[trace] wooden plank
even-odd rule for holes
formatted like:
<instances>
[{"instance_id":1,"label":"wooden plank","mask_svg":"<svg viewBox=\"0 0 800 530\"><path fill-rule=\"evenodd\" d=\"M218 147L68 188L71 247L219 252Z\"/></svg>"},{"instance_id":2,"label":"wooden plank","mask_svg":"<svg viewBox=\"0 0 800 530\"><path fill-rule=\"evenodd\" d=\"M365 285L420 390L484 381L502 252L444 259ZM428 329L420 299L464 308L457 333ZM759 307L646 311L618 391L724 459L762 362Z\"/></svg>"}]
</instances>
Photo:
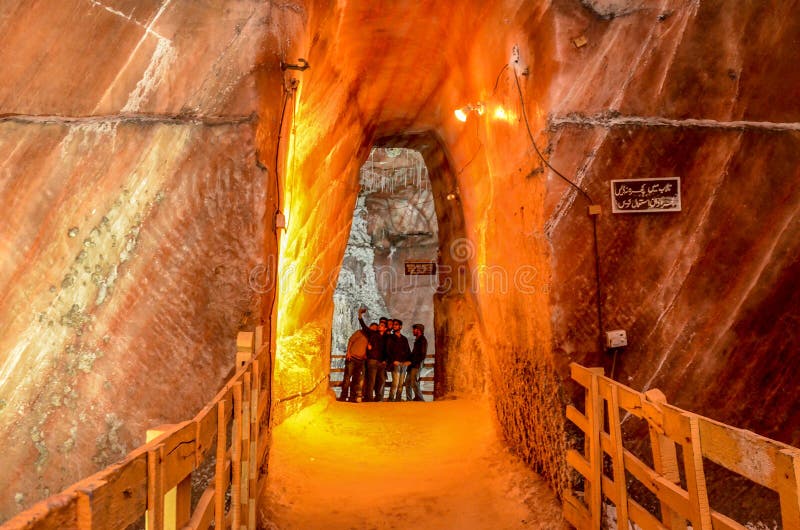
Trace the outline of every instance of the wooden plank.
<instances>
[{"instance_id":1,"label":"wooden plank","mask_svg":"<svg viewBox=\"0 0 800 530\"><path fill-rule=\"evenodd\" d=\"M589 389L591 385L592 372L589 371L589 369L578 364L578 363L573 362L569 364L570 370L571 378L581 385L587 389Z\"/></svg>"},{"instance_id":2,"label":"wooden plank","mask_svg":"<svg viewBox=\"0 0 800 530\"><path fill-rule=\"evenodd\" d=\"M243 389L242 414L241 443L240 494L240 502L241 506L240 515L240 525L243 529L249 526L249 510L247 509L250 487L249 475L250 463L250 448L251 420L252 374L248 372L244 374L242 389Z\"/></svg>"},{"instance_id":3,"label":"wooden plank","mask_svg":"<svg viewBox=\"0 0 800 530\"><path fill-rule=\"evenodd\" d=\"M175 487L189 474L194 470L196 458L195 445L196 426L193 422L187 421L182 424L173 432L164 437L158 438L164 449L164 487L167 492Z\"/></svg>"},{"instance_id":4,"label":"wooden plank","mask_svg":"<svg viewBox=\"0 0 800 530\"><path fill-rule=\"evenodd\" d=\"M624 455L626 469L640 482L658 497L661 502L667 504L674 510L686 519L690 519L692 513L689 503L689 493L663 477L650 468L629 451L625 450Z\"/></svg>"},{"instance_id":5,"label":"wooden plank","mask_svg":"<svg viewBox=\"0 0 800 530\"><path fill-rule=\"evenodd\" d=\"M589 462L581 455L576 451L572 449L568 449L566 456L567 463L575 469L579 474L585 478L591 474Z\"/></svg>"},{"instance_id":6,"label":"wooden plank","mask_svg":"<svg viewBox=\"0 0 800 530\"><path fill-rule=\"evenodd\" d=\"M241 381L237 381L233 387L233 391L234 397L233 401L234 421L231 437L232 441L231 462L232 481L231 490L231 513L232 529L239 530L241 519L241 455L242 433L242 385Z\"/></svg>"},{"instance_id":7,"label":"wooden plank","mask_svg":"<svg viewBox=\"0 0 800 530\"><path fill-rule=\"evenodd\" d=\"M604 421L602 400L599 394L599 379L602 375L602 369L588 369L590 373L589 391L586 404L589 432L587 432L589 469L590 475L586 477L587 504L591 515L591 529L600 530L602 518L602 487L601 483L602 467L602 452L600 443L600 434L603 429L602 425Z\"/></svg>"},{"instance_id":8,"label":"wooden plank","mask_svg":"<svg viewBox=\"0 0 800 530\"><path fill-rule=\"evenodd\" d=\"M736 428L702 417L698 417L701 444L703 455L718 464L746 477L750 480L770 489L777 491L781 474L777 471L775 464L781 451L792 450L791 446L760 436L750 431ZM752 461L769 462L770 465L751 466Z\"/></svg>"},{"instance_id":9,"label":"wooden plank","mask_svg":"<svg viewBox=\"0 0 800 530\"><path fill-rule=\"evenodd\" d=\"M669 530L669 528L663 525L655 516L650 513L643 507L632 499L628 499L628 504L630 515L630 520L634 522L637 526L643 530ZM686 526L684 524L684 530L685 530Z\"/></svg>"},{"instance_id":10,"label":"wooden plank","mask_svg":"<svg viewBox=\"0 0 800 530\"><path fill-rule=\"evenodd\" d=\"M581 413L572 405L568 405L566 409L566 417L582 431L585 433L589 429L588 422L585 416Z\"/></svg>"},{"instance_id":11,"label":"wooden plank","mask_svg":"<svg viewBox=\"0 0 800 530\"><path fill-rule=\"evenodd\" d=\"M237 352L246 352L252 355L255 351L255 333L253 332L242 331L237 334L236 344Z\"/></svg>"},{"instance_id":12,"label":"wooden plank","mask_svg":"<svg viewBox=\"0 0 800 530\"><path fill-rule=\"evenodd\" d=\"M654 471L674 484L680 485L680 475L675 442L656 429L652 424L648 423L654 466ZM682 530L686 528L685 520L666 503L661 501L661 514L664 525L672 530ZM666 404L666 397L659 389L652 389L644 394L647 400L657 406Z\"/></svg>"},{"instance_id":13,"label":"wooden plank","mask_svg":"<svg viewBox=\"0 0 800 530\"><path fill-rule=\"evenodd\" d=\"M216 529L221 529L225 528L224 524L225 518L225 494L227 490L225 470L227 451L227 419L229 412L228 400L223 399L217 402L217 440L214 483L214 488L217 493L215 497L214 519Z\"/></svg>"},{"instance_id":14,"label":"wooden plank","mask_svg":"<svg viewBox=\"0 0 800 530\"><path fill-rule=\"evenodd\" d=\"M800 528L800 451L793 449L781 451L778 455L775 462L777 473L779 477L777 490L780 498L782 525L784 529L795 528Z\"/></svg>"},{"instance_id":15,"label":"wooden plank","mask_svg":"<svg viewBox=\"0 0 800 530\"><path fill-rule=\"evenodd\" d=\"M612 449L609 453L611 457L612 461L614 480L613 486L617 493L617 514L618 528L628 529L628 503L624 461L624 453L620 421L619 408L619 393L617 385L611 386L611 392L609 404L609 429Z\"/></svg>"},{"instance_id":16,"label":"wooden plank","mask_svg":"<svg viewBox=\"0 0 800 530\"><path fill-rule=\"evenodd\" d=\"M195 468L199 467L209 455L214 444L217 434L218 411L216 402L213 402L199 412L194 421L196 429L195 436Z\"/></svg>"},{"instance_id":17,"label":"wooden plank","mask_svg":"<svg viewBox=\"0 0 800 530\"><path fill-rule=\"evenodd\" d=\"M749 528L726 516L712 510L711 517L714 530L750 530ZM787 529L791 527L783 527Z\"/></svg>"},{"instance_id":18,"label":"wooden plank","mask_svg":"<svg viewBox=\"0 0 800 530\"><path fill-rule=\"evenodd\" d=\"M8 520L0 526L4 530L49 530L64 529L73 530L78 529L78 492L63 492L43 500Z\"/></svg>"},{"instance_id":19,"label":"wooden plank","mask_svg":"<svg viewBox=\"0 0 800 530\"><path fill-rule=\"evenodd\" d=\"M685 413L689 422L691 434L688 442L682 443L684 467L690 503L692 510L692 517L689 518L695 530L712 530L710 509L703 466L699 435L699 427L696 415Z\"/></svg>"},{"instance_id":20,"label":"wooden plank","mask_svg":"<svg viewBox=\"0 0 800 530\"><path fill-rule=\"evenodd\" d=\"M193 514L188 524L183 527L183 530L207 530L214 518L214 511L216 500L215 490L213 486L209 486L204 492L200 498Z\"/></svg>"},{"instance_id":21,"label":"wooden plank","mask_svg":"<svg viewBox=\"0 0 800 530\"><path fill-rule=\"evenodd\" d=\"M250 436L249 467L248 524L248 530L256 530L256 520L255 509L256 501L255 497L258 491L257 472L257 454L258 442L260 434L258 413L260 400L260 382L261 380L260 361L256 360L253 363L253 375L251 395Z\"/></svg>"},{"instance_id":22,"label":"wooden plank","mask_svg":"<svg viewBox=\"0 0 800 530\"><path fill-rule=\"evenodd\" d=\"M72 486L70 490L78 493L80 497L82 517L86 526L90 528L124 528L137 521L144 513L147 507L147 479L148 475L147 452L140 450L133 453L122 462L111 466L92 476Z\"/></svg>"},{"instance_id":23,"label":"wooden plank","mask_svg":"<svg viewBox=\"0 0 800 530\"><path fill-rule=\"evenodd\" d=\"M174 528L181 528L188 524L191 518L191 486L192 474L190 473L176 487L176 515Z\"/></svg>"},{"instance_id":24,"label":"wooden plank","mask_svg":"<svg viewBox=\"0 0 800 530\"><path fill-rule=\"evenodd\" d=\"M569 492L564 493L563 508L563 512L564 518L578 530L591 530L591 517L586 507Z\"/></svg>"},{"instance_id":25,"label":"wooden plank","mask_svg":"<svg viewBox=\"0 0 800 530\"><path fill-rule=\"evenodd\" d=\"M265 327L262 325L260 325L255 327L255 346L258 351L261 347L265 345Z\"/></svg>"},{"instance_id":26,"label":"wooden plank","mask_svg":"<svg viewBox=\"0 0 800 530\"><path fill-rule=\"evenodd\" d=\"M148 488L147 517L146 515L148 530L163 530L164 526L164 495L167 490L164 486L164 476L163 469L164 449L163 445L157 445L149 450L147 454L148 476L147 484Z\"/></svg>"}]
</instances>

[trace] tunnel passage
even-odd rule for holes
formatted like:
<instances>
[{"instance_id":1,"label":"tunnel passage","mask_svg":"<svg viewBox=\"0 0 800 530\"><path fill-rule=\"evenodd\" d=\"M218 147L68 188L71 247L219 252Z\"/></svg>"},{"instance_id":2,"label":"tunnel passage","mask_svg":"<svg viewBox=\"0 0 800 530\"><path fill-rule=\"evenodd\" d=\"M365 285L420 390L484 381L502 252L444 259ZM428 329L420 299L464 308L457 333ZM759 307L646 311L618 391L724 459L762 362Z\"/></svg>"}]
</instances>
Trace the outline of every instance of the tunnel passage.
<instances>
[{"instance_id":1,"label":"tunnel passage","mask_svg":"<svg viewBox=\"0 0 800 530\"><path fill-rule=\"evenodd\" d=\"M360 189L353 215L353 221L334 295L334 313L331 334L331 385L341 398L341 382L345 367L345 355L351 333L360 329L356 313L361 306L369 309L364 318L368 323L377 321L380 316L402 319L403 324L402 334L408 338L412 348L415 341L411 327L420 323L427 342L427 356L419 374L421 391L430 401L434 392L434 361L435 357L433 299L438 283L435 265L438 258L438 225L428 172L420 152L401 148L373 148L359 172Z\"/></svg>"}]
</instances>

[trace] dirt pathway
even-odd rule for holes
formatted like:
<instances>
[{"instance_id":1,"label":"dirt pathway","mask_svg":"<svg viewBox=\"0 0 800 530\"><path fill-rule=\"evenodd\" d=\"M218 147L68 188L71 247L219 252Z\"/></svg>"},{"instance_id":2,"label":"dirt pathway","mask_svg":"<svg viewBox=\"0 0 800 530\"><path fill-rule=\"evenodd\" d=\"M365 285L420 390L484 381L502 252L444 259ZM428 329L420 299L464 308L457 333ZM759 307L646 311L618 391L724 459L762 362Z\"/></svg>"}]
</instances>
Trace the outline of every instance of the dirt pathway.
<instances>
[{"instance_id":1,"label":"dirt pathway","mask_svg":"<svg viewBox=\"0 0 800 530\"><path fill-rule=\"evenodd\" d=\"M498 440L488 406L474 400L449 400L432 403L413 402L353 404L327 401L310 408L291 418L275 429L269 467L269 477L263 493L261 519L271 529L487 529L567 529L561 521L561 509L554 496L541 479L505 450Z\"/></svg>"}]
</instances>

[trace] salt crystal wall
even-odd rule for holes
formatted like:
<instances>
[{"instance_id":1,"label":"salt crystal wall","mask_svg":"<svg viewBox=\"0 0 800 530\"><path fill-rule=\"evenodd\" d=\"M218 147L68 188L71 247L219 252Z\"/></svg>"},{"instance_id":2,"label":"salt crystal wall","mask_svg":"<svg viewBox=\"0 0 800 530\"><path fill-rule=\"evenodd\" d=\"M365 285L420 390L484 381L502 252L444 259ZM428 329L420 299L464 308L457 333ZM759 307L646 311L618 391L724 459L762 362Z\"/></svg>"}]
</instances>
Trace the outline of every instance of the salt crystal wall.
<instances>
[{"instance_id":1,"label":"salt crystal wall","mask_svg":"<svg viewBox=\"0 0 800 530\"><path fill-rule=\"evenodd\" d=\"M312 274L332 275L342 261L358 190L358 170L374 145L418 148L427 162L439 225L439 258L455 288L435 299L437 375L442 392L480 394L492 400L508 443L559 488L563 485L563 401L573 394L565 379L569 360L610 367L610 357L599 351L591 225L583 199L538 161L525 129L520 91L534 138L552 164L588 191L604 209L598 224L604 327L628 329L630 345L618 360L617 376L635 388L659 387L676 404L797 445L798 307L798 130L797 2L600 0L417 2L261 2L249 1L81 2L69 0L49 6L9 1L0 10L4 46L0 50L0 200L6 213L0 229L0 439L3 443L0 513L4 517L117 458L142 441L146 427L187 418L215 393L231 366L235 332L262 321L270 328L277 246L282 248L275 376L276 420L321 397L327 380L334 289L306 290ZM610 214L608 182L611 178L681 176L684 208L679 214L624 216ZM278 168L274 167L285 82L298 79L287 100ZM488 112L457 122L452 110L481 100ZM281 73L279 63L305 57L312 68ZM277 242L273 215L279 206L287 216L287 229ZM520 64L504 69L517 45Z\"/></svg>"}]
</instances>

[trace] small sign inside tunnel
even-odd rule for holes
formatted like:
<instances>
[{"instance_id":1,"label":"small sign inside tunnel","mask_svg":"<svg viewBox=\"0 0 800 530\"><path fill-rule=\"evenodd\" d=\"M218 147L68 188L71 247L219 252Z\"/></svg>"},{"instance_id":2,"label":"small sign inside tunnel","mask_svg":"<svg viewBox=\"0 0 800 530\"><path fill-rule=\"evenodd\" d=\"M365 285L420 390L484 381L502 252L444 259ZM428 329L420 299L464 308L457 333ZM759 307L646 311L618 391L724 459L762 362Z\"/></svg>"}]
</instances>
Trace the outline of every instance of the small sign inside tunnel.
<instances>
[{"instance_id":1,"label":"small sign inside tunnel","mask_svg":"<svg viewBox=\"0 0 800 530\"><path fill-rule=\"evenodd\" d=\"M640 213L681 211L680 182L680 177L670 178L638 179L611 180L612 213Z\"/></svg>"},{"instance_id":2,"label":"small sign inside tunnel","mask_svg":"<svg viewBox=\"0 0 800 530\"><path fill-rule=\"evenodd\" d=\"M436 263L429 261L405 261L405 275L436 275Z\"/></svg>"}]
</instances>

